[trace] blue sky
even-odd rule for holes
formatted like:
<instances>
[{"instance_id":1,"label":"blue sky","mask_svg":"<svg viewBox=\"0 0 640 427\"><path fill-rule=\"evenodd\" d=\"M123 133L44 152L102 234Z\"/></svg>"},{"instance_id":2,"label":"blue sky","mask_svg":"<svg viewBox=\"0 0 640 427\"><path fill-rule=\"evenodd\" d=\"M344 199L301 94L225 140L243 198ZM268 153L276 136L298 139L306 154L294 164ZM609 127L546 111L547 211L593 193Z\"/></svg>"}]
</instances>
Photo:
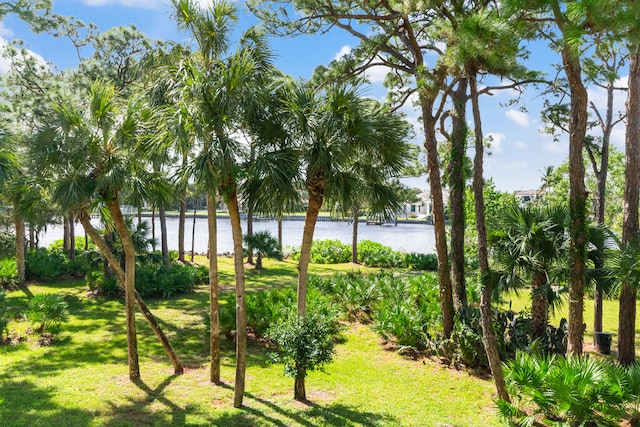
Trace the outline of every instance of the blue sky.
<instances>
[{"instance_id":1,"label":"blue sky","mask_svg":"<svg viewBox=\"0 0 640 427\"><path fill-rule=\"evenodd\" d=\"M514 191L539 187L542 173L546 165L558 165L566 159L568 152L567 138L562 136L556 143L551 136L538 132L542 125L539 118L539 110L542 100L538 91L532 88L527 90L521 99L526 111L521 111L520 106L502 107L515 94L511 91L498 91L482 100L482 108L484 131L493 137L491 154L485 158L485 176L493 178L499 190ZM151 39L184 41L188 35L178 33L176 24L171 19L171 11L169 2L161 0L54 0L54 12L73 16L86 22L94 22L102 32L114 26L134 24ZM282 71L295 77L308 78L317 65L326 65L358 42L342 31L334 31L329 34L282 39L273 38L271 45L276 55L275 63ZM3 43L14 38L24 40L30 50L47 62L53 63L59 69L77 65L76 54L68 41L44 35L33 35L16 17L8 17L0 25L0 35ZM539 48L532 52L531 63L548 68L549 64L559 62L559 57L553 52ZM383 73L374 71L369 75L374 85L364 93L383 99L385 93L380 85ZM624 129L619 127L614 131L613 143L621 149L624 141ZM601 91L590 90L590 98L602 107L605 97ZM415 178L405 181L409 185L424 189L428 186L424 178ZM241 19L240 27L245 27L258 21L247 12ZM418 124L418 112L408 107L403 110L412 122ZM618 95L617 106L624 109L624 95ZM4 67L0 61L0 73Z\"/></svg>"}]
</instances>

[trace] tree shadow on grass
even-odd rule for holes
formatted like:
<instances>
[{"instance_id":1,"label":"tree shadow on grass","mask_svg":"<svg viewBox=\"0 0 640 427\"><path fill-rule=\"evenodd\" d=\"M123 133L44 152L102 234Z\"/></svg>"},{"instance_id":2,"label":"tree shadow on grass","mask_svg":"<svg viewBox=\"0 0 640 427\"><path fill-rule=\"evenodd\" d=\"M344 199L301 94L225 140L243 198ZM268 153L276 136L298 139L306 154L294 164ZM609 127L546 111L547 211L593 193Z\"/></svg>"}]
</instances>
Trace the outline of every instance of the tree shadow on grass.
<instances>
[{"instance_id":1,"label":"tree shadow on grass","mask_svg":"<svg viewBox=\"0 0 640 427\"><path fill-rule=\"evenodd\" d=\"M74 408L62 408L51 400L57 393L54 387L38 388L33 382L22 380L13 380L0 377L0 423L3 427L24 426L32 427L62 425L82 427L91 425L94 415L90 411Z\"/></svg>"},{"instance_id":2,"label":"tree shadow on grass","mask_svg":"<svg viewBox=\"0 0 640 427\"><path fill-rule=\"evenodd\" d=\"M267 407L271 410L283 417L286 421L279 420L250 405L242 406L245 411L252 414L257 418L261 418L277 426L283 426L297 425L309 427L320 425L324 425L341 426L345 425L362 426L369 426L373 427L385 425L398 425L399 421L396 417L385 413L378 413L363 411L351 406L340 404L334 404L322 405L309 400L298 404L305 405L308 409L299 411L288 409L262 398L256 396L249 393L245 393L245 397Z\"/></svg>"}]
</instances>

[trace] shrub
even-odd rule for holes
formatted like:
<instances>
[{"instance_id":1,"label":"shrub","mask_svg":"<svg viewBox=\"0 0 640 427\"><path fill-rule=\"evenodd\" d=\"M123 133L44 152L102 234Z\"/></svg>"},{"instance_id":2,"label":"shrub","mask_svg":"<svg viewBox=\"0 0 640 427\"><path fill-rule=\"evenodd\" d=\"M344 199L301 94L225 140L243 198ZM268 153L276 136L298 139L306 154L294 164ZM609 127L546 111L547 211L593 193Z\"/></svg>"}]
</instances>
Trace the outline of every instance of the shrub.
<instances>
[{"instance_id":1,"label":"shrub","mask_svg":"<svg viewBox=\"0 0 640 427\"><path fill-rule=\"evenodd\" d=\"M29 301L28 308L25 314L26 319L33 324L37 324L36 333L42 333L46 330L53 332L57 332L62 322L66 321L69 315L68 305L61 295L53 294L37 294Z\"/></svg>"},{"instance_id":2,"label":"shrub","mask_svg":"<svg viewBox=\"0 0 640 427\"><path fill-rule=\"evenodd\" d=\"M82 236L75 236L75 250L79 252L84 251L85 247L85 238ZM50 245L49 243L48 249L55 251L63 251L64 241L63 239L53 241ZM96 250L97 248L94 242L89 238L88 245L89 250Z\"/></svg>"},{"instance_id":3,"label":"shrub","mask_svg":"<svg viewBox=\"0 0 640 427\"><path fill-rule=\"evenodd\" d=\"M57 250L53 250L42 248L27 251L25 259L25 272L28 279L43 280L53 280L67 275L82 276L96 267L97 263L96 258L96 252L86 255L79 254L74 261L70 261L67 254Z\"/></svg>"},{"instance_id":4,"label":"shrub","mask_svg":"<svg viewBox=\"0 0 640 427\"><path fill-rule=\"evenodd\" d=\"M325 239L323 240L314 241L311 250L311 262L321 264L330 264L347 263L351 261L351 246L338 240Z\"/></svg>"},{"instance_id":5,"label":"shrub","mask_svg":"<svg viewBox=\"0 0 640 427\"><path fill-rule=\"evenodd\" d=\"M118 296L123 294L123 288L119 285L118 280L115 275L110 277L105 276L104 271L90 271L85 278L85 283L89 288L91 290L107 296L113 297Z\"/></svg>"},{"instance_id":6,"label":"shrub","mask_svg":"<svg viewBox=\"0 0 640 427\"><path fill-rule=\"evenodd\" d=\"M278 363L283 363L285 375L298 379L305 378L308 372L320 369L332 361L335 348L336 331L338 330L337 318L333 315L309 308L306 319L298 319L293 313L277 322L268 329L267 335L278 347L278 352L271 355L272 360Z\"/></svg>"},{"instance_id":7,"label":"shrub","mask_svg":"<svg viewBox=\"0 0 640 427\"><path fill-rule=\"evenodd\" d=\"M178 264L172 264L169 268L163 265L145 264L136 268L136 288L141 296L160 296L164 298L169 298L176 294L191 292L199 285L203 283L201 272L202 270L188 265Z\"/></svg>"},{"instance_id":8,"label":"shrub","mask_svg":"<svg viewBox=\"0 0 640 427\"><path fill-rule=\"evenodd\" d=\"M373 267L392 268L400 268L405 266L405 261L403 256L398 252L393 250L389 247L373 241L368 240L364 240L358 243L358 261L363 264Z\"/></svg>"},{"instance_id":9,"label":"shrub","mask_svg":"<svg viewBox=\"0 0 640 427\"><path fill-rule=\"evenodd\" d=\"M9 258L15 257L16 253L16 238L14 234L7 232L0 232L0 259Z\"/></svg>"},{"instance_id":10,"label":"shrub","mask_svg":"<svg viewBox=\"0 0 640 427\"><path fill-rule=\"evenodd\" d=\"M17 265L15 259L2 259L0 262L0 288L9 289L14 289L18 283L18 278Z\"/></svg>"},{"instance_id":11,"label":"shrub","mask_svg":"<svg viewBox=\"0 0 640 427\"><path fill-rule=\"evenodd\" d=\"M405 262L406 266L414 270L435 271L437 270L437 256L434 254L426 254L413 252L405 255Z\"/></svg>"},{"instance_id":12,"label":"shrub","mask_svg":"<svg viewBox=\"0 0 640 427\"><path fill-rule=\"evenodd\" d=\"M247 312L247 326L252 329L257 336L263 336L271 325L275 323L280 319L288 316L293 313L296 306L296 294L294 290L289 287L284 289L275 289L247 294L246 300Z\"/></svg>"}]
</instances>

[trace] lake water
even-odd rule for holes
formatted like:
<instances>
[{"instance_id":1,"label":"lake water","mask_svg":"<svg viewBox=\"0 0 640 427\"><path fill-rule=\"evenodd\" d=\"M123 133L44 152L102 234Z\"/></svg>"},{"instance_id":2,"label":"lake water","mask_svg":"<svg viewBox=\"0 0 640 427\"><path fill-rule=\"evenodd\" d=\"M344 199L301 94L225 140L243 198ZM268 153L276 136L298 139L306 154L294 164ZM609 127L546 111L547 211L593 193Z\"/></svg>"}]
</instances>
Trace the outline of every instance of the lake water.
<instances>
[{"instance_id":1,"label":"lake water","mask_svg":"<svg viewBox=\"0 0 640 427\"><path fill-rule=\"evenodd\" d=\"M435 239L433 226L426 224L400 224L393 226L367 225L361 221L358 228L358 240L372 240L388 246L395 250L406 252L435 253ZM318 221L314 233L314 240L327 239L334 239L350 244L352 237L352 224L347 222L333 221ZM302 238L304 221L283 221L283 246L300 246ZM232 243L230 222L228 218L218 218L218 253L232 252L233 248ZM205 253L207 249L207 219L198 217L195 223L195 241L194 250L198 253ZM55 240L63 239L63 226L50 226L45 234L40 237L40 246L45 247ZM170 250L177 250L178 240L178 218L167 218L167 226L169 238L168 246ZM268 230L275 238L277 235L277 221L268 220L264 221L254 221L254 231ZM191 251L193 217L188 217L186 225L185 250ZM159 243L160 231L159 222L156 217L156 238ZM80 237L84 232L79 223L76 228L76 234ZM246 221L242 221L242 231L246 233ZM94 218L93 222L97 225L98 221ZM150 217L145 219L150 222Z\"/></svg>"}]
</instances>

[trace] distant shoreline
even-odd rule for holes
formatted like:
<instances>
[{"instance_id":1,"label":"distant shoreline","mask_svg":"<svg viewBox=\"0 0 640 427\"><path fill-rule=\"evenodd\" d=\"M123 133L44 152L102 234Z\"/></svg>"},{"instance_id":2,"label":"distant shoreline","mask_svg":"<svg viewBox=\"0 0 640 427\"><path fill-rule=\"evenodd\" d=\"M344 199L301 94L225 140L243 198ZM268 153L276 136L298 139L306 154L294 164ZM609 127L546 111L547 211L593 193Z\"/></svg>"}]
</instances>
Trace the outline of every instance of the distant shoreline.
<instances>
[{"instance_id":1,"label":"distant shoreline","mask_svg":"<svg viewBox=\"0 0 640 427\"><path fill-rule=\"evenodd\" d=\"M370 224L373 225L386 225L384 226L399 224L433 225L433 221L422 219L399 219L382 224L380 223ZM318 221L345 222L352 222L352 219L348 218L336 218L324 215L319 215L317 219ZM282 217L284 221L304 221L305 217L304 215L286 215ZM253 222L272 221L276 221L278 218L261 216L254 216ZM179 218L179 214L175 213L167 213L166 218ZM202 219L207 218L207 213L196 213L196 218ZM228 214L222 214L218 213L216 217L228 219L229 218ZM357 222L365 224L369 222L366 218L360 218ZM142 213L141 216L145 218L151 218L153 214L147 213ZM186 218L193 218L193 213L187 213ZM246 215L241 215L241 219L246 219ZM159 216L156 213L156 218Z\"/></svg>"}]
</instances>

